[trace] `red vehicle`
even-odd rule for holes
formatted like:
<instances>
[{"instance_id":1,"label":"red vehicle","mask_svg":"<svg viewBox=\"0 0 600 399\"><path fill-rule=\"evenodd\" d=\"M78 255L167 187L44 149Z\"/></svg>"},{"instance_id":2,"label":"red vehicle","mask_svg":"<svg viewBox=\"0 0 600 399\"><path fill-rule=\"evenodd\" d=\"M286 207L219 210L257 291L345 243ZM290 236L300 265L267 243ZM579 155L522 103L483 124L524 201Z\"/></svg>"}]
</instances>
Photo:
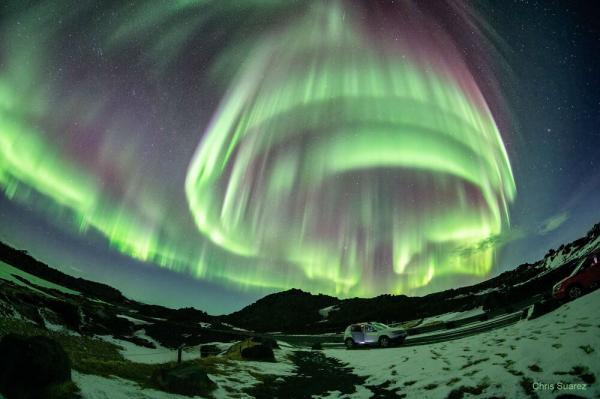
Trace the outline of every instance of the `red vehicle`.
<instances>
[{"instance_id":1,"label":"red vehicle","mask_svg":"<svg viewBox=\"0 0 600 399\"><path fill-rule=\"evenodd\" d=\"M600 282L600 251L593 253L582 260L569 276L562 280L553 287L553 297L556 299L575 299L582 295L584 291L596 289Z\"/></svg>"}]
</instances>

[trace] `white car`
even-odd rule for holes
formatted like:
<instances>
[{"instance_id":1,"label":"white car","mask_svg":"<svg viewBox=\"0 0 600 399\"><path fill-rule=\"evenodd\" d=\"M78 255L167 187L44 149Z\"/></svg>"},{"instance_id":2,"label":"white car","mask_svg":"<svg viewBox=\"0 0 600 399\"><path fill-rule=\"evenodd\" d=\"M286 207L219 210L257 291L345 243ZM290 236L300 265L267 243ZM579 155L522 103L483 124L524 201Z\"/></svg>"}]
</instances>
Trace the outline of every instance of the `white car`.
<instances>
[{"instance_id":1,"label":"white car","mask_svg":"<svg viewBox=\"0 0 600 399\"><path fill-rule=\"evenodd\" d=\"M357 346L368 345L378 345L381 347L387 347L393 344L402 344L408 334L403 328L393 328L378 322L365 322L349 325L344 332L344 342L347 348L351 349Z\"/></svg>"}]
</instances>

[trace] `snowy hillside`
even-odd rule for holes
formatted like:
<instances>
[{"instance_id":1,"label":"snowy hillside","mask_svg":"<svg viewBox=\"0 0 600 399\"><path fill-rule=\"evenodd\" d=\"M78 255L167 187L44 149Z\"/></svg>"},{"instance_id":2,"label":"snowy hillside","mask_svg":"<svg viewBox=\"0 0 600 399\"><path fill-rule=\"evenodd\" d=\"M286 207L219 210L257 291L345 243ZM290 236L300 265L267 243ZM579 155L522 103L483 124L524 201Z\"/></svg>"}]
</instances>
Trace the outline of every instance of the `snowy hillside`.
<instances>
[{"instance_id":1,"label":"snowy hillside","mask_svg":"<svg viewBox=\"0 0 600 399\"><path fill-rule=\"evenodd\" d=\"M600 225L596 225L586 236L567 245L561 245L558 249L549 251L541 262L542 267L549 269L553 269L566 263L583 256L595 250L600 249Z\"/></svg>"},{"instance_id":2,"label":"snowy hillside","mask_svg":"<svg viewBox=\"0 0 600 399\"><path fill-rule=\"evenodd\" d=\"M59 291L66 294L79 295L79 292L56 284L23 271L1 261L0 262L0 279L10 281L18 285L28 288L46 296L51 296L46 292L39 290L36 286Z\"/></svg>"}]
</instances>

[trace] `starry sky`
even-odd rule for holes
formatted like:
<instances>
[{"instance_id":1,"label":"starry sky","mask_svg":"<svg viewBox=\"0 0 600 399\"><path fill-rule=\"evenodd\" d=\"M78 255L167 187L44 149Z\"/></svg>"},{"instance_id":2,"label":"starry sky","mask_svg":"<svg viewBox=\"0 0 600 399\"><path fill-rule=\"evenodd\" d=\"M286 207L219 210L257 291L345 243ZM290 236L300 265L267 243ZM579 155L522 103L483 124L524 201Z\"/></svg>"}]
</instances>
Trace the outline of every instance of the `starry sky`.
<instances>
[{"instance_id":1,"label":"starry sky","mask_svg":"<svg viewBox=\"0 0 600 399\"><path fill-rule=\"evenodd\" d=\"M108 283L135 299L174 307L195 306L215 315L236 310L269 293L294 288L341 297L372 296L386 293L418 295L475 283L543 256L548 249L581 236L600 219L600 169L597 162L600 139L600 36L598 16L590 2L521 1L462 3L458 2L366 1L202 0L110 2L112 1L3 1L0 17L0 239L72 275Z\"/></svg>"}]
</instances>

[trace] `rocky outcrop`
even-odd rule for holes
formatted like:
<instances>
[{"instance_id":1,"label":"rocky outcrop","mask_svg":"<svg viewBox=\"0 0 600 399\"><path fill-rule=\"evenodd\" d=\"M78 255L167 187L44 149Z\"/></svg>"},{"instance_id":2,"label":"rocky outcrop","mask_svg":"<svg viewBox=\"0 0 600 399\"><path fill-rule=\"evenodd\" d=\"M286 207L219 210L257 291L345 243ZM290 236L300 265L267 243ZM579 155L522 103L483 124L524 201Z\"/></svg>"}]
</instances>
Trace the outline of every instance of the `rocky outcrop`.
<instances>
[{"instance_id":1,"label":"rocky outcrop","mask_svg":"<svg viewBox=\"0 0 600 399\"><path fill-rule=\"evenodd\" d=\"M232 345L224 355L228 358L236 360L244 360L265 361L274 362L275 358L273 350L269 345L259 342L252 338L249 338Z\"/></svg>"},{"instance_id":2,"label":"rocky outcrop","mask_svg":"<svg viewBox=\"0 0 600 399\"><path fill-rule=\"evenodd\" d=\"M14 334L10 334L3 337L0 343L0 393L9 398L20 398L24 399L45 397L44 392L51 387L71 381L71 365L69 357L59 343L52 339L44 336L26 337Z\"/></svg>"},{"instance_id":3,"label":"rocky outcrop","mask_svg":"<svg viewBox=\"0 0 600 399\"><path fill-rule=\"evenodd\" d=\"M251 346L244 348L241 352L242 358L246 360L263 361L271 361L269 362L275 361L274 353L272 349L268 346L261 344Z\"/></svg>"},{"instance_id":4,"label":"rocky outcrop","mask_svg":"<svg viewBox=\"0 0 600 399\"><path fill-rule=\"evenodd\" d=\"M251 338L252 341L258 343L262 344L262 345L270 347L272 349L280 349L280 347L278 343L275 339L267 337L256 336Z\"/></svg>"},{"instance_id":5,"label":"rocky outcrop","mask_svg":"<svg viewBox=\"0 0 600 399\"><path fill-rule=\"evenodd\" d=\"M108 335L129 336L133 334L135 325L128 320L122 317L118 317L116 311L110 306L103 306L96 304L87 304L83 308L83 325L81 329L83 333L90 335L96 334L101 335Z\"/></svg>"},{"instance_id":6,"label":"rocky outcrop","mask_svg":"<svg viewBox=\"0 0 600 399\"><path fill-rule=\"evenodd\" d=\"M297 289L291 289L287 291L269 295L237 312L223 318L228 322L236 326L262 332L271 331L298 331L323 319L318 313L318 309L338 304L340 300L334 297L325 295L316 295Z\"/></svg>"}]
</instances>

